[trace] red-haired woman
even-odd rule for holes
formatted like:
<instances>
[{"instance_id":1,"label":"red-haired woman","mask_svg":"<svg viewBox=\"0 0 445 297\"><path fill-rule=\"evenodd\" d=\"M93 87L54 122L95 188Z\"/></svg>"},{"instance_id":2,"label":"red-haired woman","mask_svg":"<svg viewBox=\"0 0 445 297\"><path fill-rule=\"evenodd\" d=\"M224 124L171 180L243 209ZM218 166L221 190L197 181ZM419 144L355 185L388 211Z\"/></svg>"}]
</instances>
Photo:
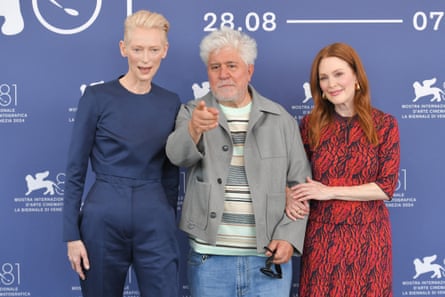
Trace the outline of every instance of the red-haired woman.
<instances>
[{"instance_id":1,"label":"red-haired woman","mask_svg":"<svg viewBox=\"0 0 445 297\"><path fill-rule=\"evenodd\" d=\"M368 296L384 297L392 296L392 249L389 213L384 201L391 199L397 185L400 159L398 123L394 117L375 108L371 104L367 77L359 57L353 48L343 43L334 43L322 49L317 55L312 65L310 81L314 107L310 114L304 117L300 126L302 138L312 167L313 179L308 178L306 182L293 187L288 192L286 214L295 220L309 214L302 259L299 297ZM307 207L310 200L310 213Z\"/></svg>"}]
</instances>

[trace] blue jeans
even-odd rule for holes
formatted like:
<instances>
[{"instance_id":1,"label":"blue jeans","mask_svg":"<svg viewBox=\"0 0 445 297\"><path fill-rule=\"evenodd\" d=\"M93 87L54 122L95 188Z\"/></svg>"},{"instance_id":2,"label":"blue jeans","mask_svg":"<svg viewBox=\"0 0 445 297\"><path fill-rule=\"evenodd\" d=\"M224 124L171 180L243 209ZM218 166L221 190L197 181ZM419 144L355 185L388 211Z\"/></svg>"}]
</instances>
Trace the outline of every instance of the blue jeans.
<instances>
[{"instance_id":1,"label":"blue jeans","mask_svg":"<svg viewBox=\"0 0 445 297\"><path fill-rule=\"evenodd\" d=\"M285 297L289 297L291 288L292 278L292 260L282 265L282 279L271 278L263 274L259 269L265 266L266 257L256 256L233 256L205 255L197 253L191 250L189 255L188 264L188 277L191 295L193 297Z\"/></svg>"}]
</instances>

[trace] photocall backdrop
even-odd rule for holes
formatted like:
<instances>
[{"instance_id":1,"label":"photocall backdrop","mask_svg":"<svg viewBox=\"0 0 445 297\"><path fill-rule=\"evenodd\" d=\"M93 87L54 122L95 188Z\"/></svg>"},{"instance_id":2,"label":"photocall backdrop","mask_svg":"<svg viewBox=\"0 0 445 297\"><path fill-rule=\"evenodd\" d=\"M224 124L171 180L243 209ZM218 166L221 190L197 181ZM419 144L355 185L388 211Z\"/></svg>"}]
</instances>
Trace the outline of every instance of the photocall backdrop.
<instances>
[{"instance_id":1,"label":"photocall backdrop","mask_svg":"<svg viewBox=\"0 0 445 297\"><path fill-rule=\"evenodd\" d=\"M127 70L127 61L120 56L118 42L122 38L124 17L138 9L147 9L162 13L171 23L169 52L156 77L155 82L177 92L184 103L208 90L206 70L199 57L199 43L203 36L221 26L230 26L247 33L257 40L259 52L252 83L264 95L280 103L298 120L312 109L313 103L308 86L310 66L315 55L324 45L339 41L351 44L361 56L369 77L374 106L394 115L399 121L401 141L401 166L398 187L392 201L387 202L391 215L393 238L394 296L445 296L444 176L445 70L444 56L445 0L394 0L390 1L256 0L206 0L130 0L124 1L0 0L0 280L0 296L67 297L81 297L79 283L67 260L65 243L61 241L61 212L63 207L66 158L70 134L78 100L86 86L117 78ZM188 248L185 234L178 232L182 253L180 283L180 297L189 296L185 267ZM124 296L139 297L135 278L130 269ZM299 259L295 257L292 296L297 296ZM182 203L184 189L182 181L180 199Z\"/></svg>"}]
</instances>

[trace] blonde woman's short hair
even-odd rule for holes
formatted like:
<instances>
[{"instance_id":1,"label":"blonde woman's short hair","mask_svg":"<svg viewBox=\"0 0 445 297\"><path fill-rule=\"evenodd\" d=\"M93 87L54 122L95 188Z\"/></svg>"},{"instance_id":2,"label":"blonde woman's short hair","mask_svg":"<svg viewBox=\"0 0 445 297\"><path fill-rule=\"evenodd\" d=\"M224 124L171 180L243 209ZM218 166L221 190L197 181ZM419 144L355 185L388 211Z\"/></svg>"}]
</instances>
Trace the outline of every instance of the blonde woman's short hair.
<instances>
[{"instance_id":1,"label":"blonde woman's short hair","mask_svg":"<svg viewBox=\"0 0 445 297\"><path fill-rule=\"evenodd\" d=\"M166 43L167 41L167 34L170 28L170 25L167 19L162 15L158 13L145 10L140 10L132 14L127 17L124 24L124 42L128 43L130 33L134 28L139 27L149 29L156 28L160 30L165 32Z\"/></svg>"}]
</instances>

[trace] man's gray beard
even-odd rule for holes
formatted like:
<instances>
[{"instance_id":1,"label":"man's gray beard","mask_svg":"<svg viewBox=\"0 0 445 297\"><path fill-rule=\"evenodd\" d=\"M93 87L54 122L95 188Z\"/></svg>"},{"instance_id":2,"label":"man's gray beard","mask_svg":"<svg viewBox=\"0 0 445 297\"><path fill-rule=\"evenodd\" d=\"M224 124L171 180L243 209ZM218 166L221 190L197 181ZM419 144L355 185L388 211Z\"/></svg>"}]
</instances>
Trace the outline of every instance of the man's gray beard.
<instances>
[{"instance_id":1,"label":"man's gray beard","mask_svg":"<svg viewBox=\"0 0 445 297\"><path fill-rule=\"evenodd\" d=\"M215 97L219 103L220 102L228 103L237 102L231 98L224 98L216 97L215 95Z\"/></svg>"},{"instance_id":2,"label":"man's gray beard","mask_svg":"<svg viewBox=\"0 0 445 297\"><path fill-rule=\"evenodd\" d=\"M229 97L222 97L215 94L216 93L212 91L212 92L214 96L217 100L219 102L230 103L238 101L235 99L237 98Z\"/></svg>"}]
</instances>

